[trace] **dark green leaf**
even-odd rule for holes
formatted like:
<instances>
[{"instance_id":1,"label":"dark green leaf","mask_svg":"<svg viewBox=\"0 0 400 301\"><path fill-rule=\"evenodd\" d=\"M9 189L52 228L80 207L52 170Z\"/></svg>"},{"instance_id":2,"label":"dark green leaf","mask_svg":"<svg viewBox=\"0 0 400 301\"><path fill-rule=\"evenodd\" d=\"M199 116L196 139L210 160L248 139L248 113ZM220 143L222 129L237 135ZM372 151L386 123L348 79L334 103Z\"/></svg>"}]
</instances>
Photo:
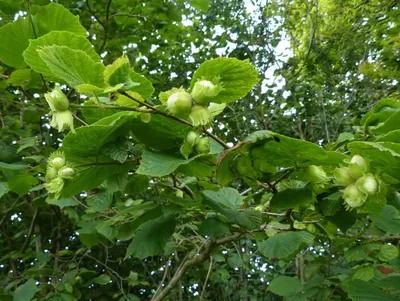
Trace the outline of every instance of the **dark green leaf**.
<instances>
[{"instance_id":1,"label":"dark green leaf","mask_svg":"<svg viewBox=\"0 0 400 301\"><path fill-rule=\"evenodd\" d=\"M144 223L142 227L138 231L133 239L129 245L127 252L125 257L133 256L138 258L143 259L147 257L156 255L162 251L170 237L173 233L175 229L175 219L173 214L168 214L149 221Z\"/></svg>"},{"instance_id":2,"label":"dark green leaf","mask_svg":"<svg viewBox=\"0 0 400 301\"><path fill-rule=\"evenodd\" d=\"M315 199L313 193L309 190L305 188L291 188L281 191L276 194L274 194L270 202L271 208L276 209L281 209L294 208L314 202Z\"/></svg>"},{"instance_id":3,"label":"dark green leaf","mask_svg":"<svg viewBox=\"0 0 400 301\"><path fill-rule=\"evenodd\" d=\"M374 215L376 214L371 215L371 219L378 228L388 233L389 234L396 234L400 233L400 215L398 210L394 207L390 205L386 205L382 210L379 215Z\"/></svg>"},{"instance_id":4,"label":"dark green leaf","mask_svg":"<svg viewBox=\"0 0 400 301\"><path fill-rule=\"evenodd\" d=\"M268 290L274 293L275 294L282 296L287 296L293 293L299 293L303 288L303 286L301 282L298 278L294 277L282 276L278 276L271 281L269 285Z\"/></svg>"},{"instance_id":5,"label":"dark green leaf","mask_svg":"<svg viewBox=\"0 0 400 301\"><path fill-rule=\"evenodd\" d=\"M213 238L217 238L225 235L229 235L231 233L229 229L229 227L219 220L214 218L210 218L203 221L199 228L199 232L204 236L207 236Z\"/></svg>"},{"instance_id":6,"label":"dark green leaf","mask_svg":"<svg viewBox=\"0 0 400 301\"><path fill-rule=\"evenodd\" d=\"M28 281L21 285L16 289L14 294L13 301L28 301L32 299L36 293L41 290L36 286L36 280L32 279L29 279Z\"/></svg>"},{"instance_id":7,"label":"dark green leaf","mask_svg":"<svg viewBox=\"0 0 400 301\"><path fill-rule=\"evenodd\" d=\"M353 301L393 301L398 300L398 297L392 296L385 293L377 287L367 282L359 280L356 280L349 283L347 287L348 292Z\"/></svg>"},{"instance_id":8,"label":"dark green leaf","mask_svg":"<svg viewBox=\"0 0 400 301\"><path fill-rule=\"evenodd\" d=\"M298 231L296 232L283 232L279 233L268 239L260 243L259 244L259 249L261 253L265 256L270 259L279 258L284 258L292 255L298 251L302 246L313 243L314 236L308 232L302 231Z\"/></svg>"},{"instance_id":9,"label":"dark green leaf","mask_svg":"<svg viewBox=\"0 0 400 301\"><path fill-rule=\"evenodd\" d=\"M9 180L8 184L9 188L10 191L18 193L21 196L27 193L28 193L32 186L38 184L38 180L34 177L32 175L26 174L19 174Z\"/></svg>"}]
</instances>

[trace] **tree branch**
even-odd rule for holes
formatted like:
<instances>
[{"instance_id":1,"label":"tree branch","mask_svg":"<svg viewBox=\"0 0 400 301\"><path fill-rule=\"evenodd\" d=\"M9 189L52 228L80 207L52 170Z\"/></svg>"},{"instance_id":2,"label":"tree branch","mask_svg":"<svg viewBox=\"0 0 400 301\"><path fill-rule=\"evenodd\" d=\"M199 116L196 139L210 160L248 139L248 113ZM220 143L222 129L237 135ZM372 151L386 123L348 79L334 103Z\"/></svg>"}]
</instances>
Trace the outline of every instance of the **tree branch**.
<instances>
[{"instance_id":1,"label":"tree branch","mask_svg":"<svg viewBox=\"0 0 400 301\"><path fill-rule=\"evenodd\" d=\"M121 94L138 103L152 110L152 112L150 113L158 114L163 116L181 123L184 124L189 127L194 127L191 123L186 120L180 118L166 112L160 110L153 106L139 100L133 97L127 93L125 92L121 92ZM212 138L226 149L230 148L225 142L218 137L208 131L202 128L202 132Z\"/></svg>"},{"instance_id":2,"label":"tree branch","mask_svg":"<svg viewBox=\"0 0 400 301\"><path fill-rule=\"evenodd\" d=\"M209 240L204 246L200 252L196 254L193 258L185 262L180 269L178 269L169 283L161 292L159 295L154 295L151 301L162 301L169 293L179 282L185 275L188 270L194 266L198 265L208 259L211 253L215 247L237 240L243 233L235 233L235 234L216 240Z\"/></svg>"},{"instance_id":3,"label":"tree branch","mask_svg":"<svg viewBox=\"0 0 400 301\"><path fill-rule=\"evenodd\" d=\"M109 18L109 13L110 7L112 0L108 0L106 8L106 17L104 25L103 42L99 50L99 53L103 53L102 52L106 44L108 36L108 32Z\"/></svg>"}]
</instances>

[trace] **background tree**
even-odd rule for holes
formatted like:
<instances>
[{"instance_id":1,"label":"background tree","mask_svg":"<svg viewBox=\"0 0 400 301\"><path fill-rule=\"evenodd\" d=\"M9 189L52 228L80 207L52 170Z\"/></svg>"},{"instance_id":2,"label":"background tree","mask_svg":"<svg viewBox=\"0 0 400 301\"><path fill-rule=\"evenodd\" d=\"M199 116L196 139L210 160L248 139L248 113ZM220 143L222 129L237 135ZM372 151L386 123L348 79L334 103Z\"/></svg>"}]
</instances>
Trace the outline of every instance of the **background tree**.
<instances>
[{"instance_id":1,"label":"background tree","mask_svg":"<svg viewBox=\"0 0 400 301\"><path fill-rule=\"evenodd\" d=\"M303 300L396 300L400 297L398 246L399 237L400 113L398 97L399 59L399 5L397 1L260 1L164 1L160 0L140 1L114 0L89 1L6 0L0 2L0 114L1 130L0 153L0 276L2 300ZM175 116L167 109L168 89L182 87L192 93L195 82L204 78L222 83L223 90L212 100L224 103L210 125L193 128L189 116ZM206 142L202 147L188 142L187 132L194 130ZM181 150L184 144L190 144L188 153ZM211 60L221 56L231 60Z\"/></svg>"}]
</instances>

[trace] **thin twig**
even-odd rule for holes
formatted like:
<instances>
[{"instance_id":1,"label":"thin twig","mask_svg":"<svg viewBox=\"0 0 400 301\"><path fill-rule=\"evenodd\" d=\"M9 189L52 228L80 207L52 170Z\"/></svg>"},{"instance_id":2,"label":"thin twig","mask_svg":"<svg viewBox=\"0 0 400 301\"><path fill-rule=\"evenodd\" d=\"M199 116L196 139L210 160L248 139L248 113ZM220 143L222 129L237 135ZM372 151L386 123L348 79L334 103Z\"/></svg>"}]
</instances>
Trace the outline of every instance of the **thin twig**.
<instances>
[{"instance_id":1,"label":"thin twig","mask_svg":"<svg viewBox=\"0 0 400 301\"><path fill-rule=\"evenodd\" d=\"M83 120L79 118L76 114L72 112L73 117L80 122L85 126L86 126L90 125Z\"/></svg>"},{"instance_id":2,"label":"thin twig","mask_svg":"<svg viewBox=\"0 0 400 301\"><path fill-rule=\"evenodd\" d=\"M177 177L176 176L176 175L172 173L171 176L174 182L176 182L180 185L175 187L181 189L185 192L193 199L195 199L195 195L193 191L183 182Z\"/></svg>"},{"instance_id":3,"label":"thin twig","mask_svg":"<svg viewBox=\"0 0 400 301\"><path fill-rule=\"evenodd\" d=\"M210 256L210 261L208 270L205 281L203 285L203 287L200 297L200 301L204 300L203 299L203 298L206 288L209 277L211 273L213 262L213 258L214 257Z\"/></svg>"},{"instance_id":4,"label":"thin twig","mask_svg":"<svg viewBox=\"0 0 400 301\"><path fill-rule=\"evenodd\" d=\"M103 42L99 50L99 53L103 53L102 52L106 44L108 36L108 32L109 18L109 13L110 7L112 0L108 0L106 8L106 17L104 25Z\"/></svg>"},{"instance_id":5,"label":"thin twig","mask_svg":"<svg viewBox=\"0 0 400 301\"><path fill-rule=\"evenodd\" d=\"M115 110L132 111L144 113L150 113L153 111L143 109L127 107L123 106L119 106L99 105L82 105L70 104L71 109L72 108L79 109L110 109Z\"/></svg>"},{"instance_id":6,"label":"thin twig","mask_svg":"<svg viewBox=\"0 0 400 301\"><path fill-rule=\"evenodd\" d=\"M165 265L165 271L163 275L162 279L157 288L156 293L155 291L154 296L156 296L162 287L164 283L169 270L168 265L170 261L171 257L167 260L167 261Z\"/></svg>"},{"instance_id":7,"label":"thin twig","mask_svg":"<svg viewBox=\"0 0 400 301\"><path fill-rule=\"evenodd\" d=\"M38 214L38 208L36 208L34 214L32 218L31 223L27 237L24 243L24 244L21 249L21 253L24 253L26 250L28 246L34 230L35 224L36 219Z\"/></svg>"},{"instance_id":8,"label":"thin twig","mask_svg":"<svg viewBox=\"0 0 400 301\"><path fill-rule=\"evenodd\" d=\"M84 256L88 257L95 261L99 264L103 266L108 270L112 272L111 273L115 275L115 277L119 279L121 281L118 284L120 288L121 293L123 294L127 301L131 299L125 294L123 286L123 278L114 270L107 265L102 262L96 258L86 253Z\"/></svg>"},{"instance_id":9,"label":"thin twig","mask_svg":"<svg viewBox=\"0 0 400 301\"><path fill-rule=\"evenodd\" d=\"M275 194L278 192L275 186L271 184L268 182L263 183L257 180L256 181L257 185L258 185L266 189L271 191L274 195Z\"/></svg>"},{"instance_id":10,"label":"thin twig","mask_svg":"<svg viewBox=\"0 0 400 301\"><path fill-rule=\"evenodd\" d=\"M284 174L273 183L274 186L276 187L277 184L283 180L294 171L295 171L295 168L288 168Z\"/></svg>"}]
</instances>

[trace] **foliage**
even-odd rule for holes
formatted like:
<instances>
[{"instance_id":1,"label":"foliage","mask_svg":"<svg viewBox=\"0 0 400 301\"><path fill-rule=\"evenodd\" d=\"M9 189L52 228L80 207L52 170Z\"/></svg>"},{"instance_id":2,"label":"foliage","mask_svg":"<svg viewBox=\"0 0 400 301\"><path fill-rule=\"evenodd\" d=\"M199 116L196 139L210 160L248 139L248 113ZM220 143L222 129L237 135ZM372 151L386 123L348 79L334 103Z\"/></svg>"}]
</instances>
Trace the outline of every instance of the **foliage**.
<instances>
[{"instance_id":1,"label":"foliage","mask_svg":"<svg viewBox=\"0 0 400 301\"><path fill-rule=\"evenodd\" d=\"M194 1L61 0L55 3L46 0L18 1L0 1L0 98L1 102L0 181L0 300L307 300L398 300L400 296L399 276L400 204L400 107L398 86L399 28L398 1L269 1Z\"/></svg>"}]
</instances>

